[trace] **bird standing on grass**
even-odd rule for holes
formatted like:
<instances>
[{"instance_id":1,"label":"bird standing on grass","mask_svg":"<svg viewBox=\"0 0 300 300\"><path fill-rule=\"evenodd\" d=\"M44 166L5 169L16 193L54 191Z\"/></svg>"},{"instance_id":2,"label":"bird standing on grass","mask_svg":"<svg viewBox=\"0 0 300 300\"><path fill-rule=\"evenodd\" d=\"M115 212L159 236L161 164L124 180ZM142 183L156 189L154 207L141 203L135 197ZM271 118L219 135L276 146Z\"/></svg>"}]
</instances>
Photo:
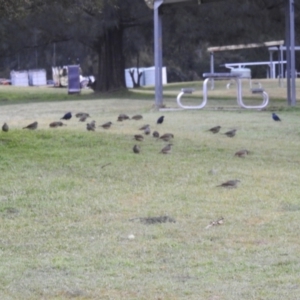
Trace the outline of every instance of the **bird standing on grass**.
<instances>
[{"instance_id":1,"label":"bird standing on grass","mask_svg":"<svg viewBox=\"0 0 300 300\"><path fill-rule=\"evenodd\" d=\"M104 124L99 126L99 127L103 127L105 129L109 129L111 127L112 123L113 122L108 122Z\"/></svg>"},{"instance_id":2,"label":"bird standing on grass","mask_svg":"<svg viewBox=\"0 0 300 300\"><path fill-rule=\"evenodd\" d=\"M38 122L34 122L25 127L22 128L24 129L28 129L33 130L37 129L38 125Z\"/></svg>"},{"instance_id":3,"label":"bird standing on grass","mask_svg":"<svg viewBox=\"0 0 300 300\"><path fill-rule=\"evenodd\" d=\"M61 119L65 120L69 120L73 117L72 116L71 112L69 112L65 114Z\"/></svg>"},{"instance_id":4,"label":"bird standing on grass","mask_svg":"<svg viewBox=\"0 0 300 300\"><path fill-rule=\"evenodd\" d=\"M7 123L4 123L2 127L2 131L7 132L9 131L9 127L8 127Z\"/></svg>"},{"instance_id":5,"label":"bird standing on grass","mask_svg":"<svg viewBox=\"0 0 300 300\"><path fill-rule=\"evenodd\" d=\"M173 137L174 139L174 135L171 133L166 133L164 134L159 138L167 142L171 140Z\"/></svg>"},{"instance_id":6,"label":"bird standing on grass","mask_svg":"<svg viewBox=\"0 0 300 300\"><path fill-rule=\"evenodd\" d=\"M144 133L145 135L149 135L151 132L150 126L149 126L144 129Z\"/></svg>"},{"instance_id":7,"label":"bird standing on grass","mask_svg":"<svg viewBox=\"0 0 300 300\"><path fill-rule=\"evenodd\" d=\"M216 133L218 133L220 131L221 127L222 126L216 126L214 127L209 129L208 131L210 131L215 134Z\"/></svg>"},{"instance_id":8,"label":"bird standing on grass","mask_svg":"<svg viewBox=\"0 0 300 300\"><path fill-rule=\"evenodd\" d=\"M245 149L241 150L240 150L235 153L235 156L241 157L245 157L245 156L249 155L249 151Z\"/></svg>"},{"instance_id":9,"label":"bird standing on grass","mask_svg":"<svg viewBox=\"0 0 300 300\"><path fill-rule=\"evenodd\" d=\"M140 146L136 145L134 145L133 150L133 152L137 154L140 153Z\"/></svg>"},{"instance_id":10,"label":"bird standing on grass","mask_svg":"<svg viewBox=\"0 0 300 300\"><path fill-rule=\"evenodd\" d=\"M172 144L169 144L163 148L160 152L160 153L167 154L171 153L171 148Z\"/></svg>"},{"instance_id":11,"label":"bird standing on grass","mask_svg":"<svg viewBox=\"0 0 300 300\"><path fill-rule=\"evenodd\" d=\"M164 120L164 116L162 116L158 118L157 123L158 124L162 124Z\"/></svg>"},{"instance_id":12,"label":"bird standing on grass","mask_svg":"<svg viewBox=\"0 0 300 300\"><path fill-rule=\"evenodd\" d=\"M236 129L234 129L225 133L224 134L229 137L234 137L236 133Z\"/></svg>"},{"instance_id":13,"label":"bird standing on grass","mask_svg":"<svg viewBox=\"0 0 300 300\"><path fill-rule=\"evenodd\" d=\"M80 122L85 122L88 116L86 115L82 115L79 119Z\"/></svg>"},{"instance_id":14,"label":"bird standing on grass","mask_svg":"<svg viewBox=\"0 0 300 300\"><path fill-rule=\"evenodd\" d=\"M49 127L54 128L62 126L66 126L66 124L64 124L60 121L54 121L56 122L51 122L49 125Z\"/></svg>"},{"instance_id":15,"label":"bird standing on grass","mask_svg":"<svg viewBox=\"0 0 300 300\"><path fill-rule=\"evenodd\" d=\"M86 129L89 131L95 131L95 125L92 123L87 123L86 125Z\"/></svg>"},{"instance_id":16,"label":"bird standing on grass","mask_svg":"<svg viewBox=\"0 0 300 300\"><path fill-rule=\"evenodd\" d=\"M159 138L159 132L155 131L154 131L152 135L154 136L152 137Z\"/></svg>"},{"instance_id":17,"label":"bird standing on grass","mask_svg":"<svg viewBox=\"0 0 300 300\"><path fill-rule=\"evenodd\" d=\"M272 117L274 121L281 121L281 120L277 114L276 113L272 113Z\"/></svg>"},{"instance_id":18,"label":"bird standing on grass","mask_svg":"<svg viewBox=\"0 0 300 300\"><path fill-rule=\"evenodd\" d=\"M143 126L138 129L140 130L144 130L151 125L147 124L145 125L143 125Z\"/></svg>"},{"instance_id":19,"label":"bird standing on grass","mask_svg":"<svg viewBox=\"0 0 300 300\"><path fill-rule=\"evenodd\" d=\"M117 121L122 122L124 120L130 119L128 115L124 114L120 114L118 117Z\"/></svg>"},{"instance_id":20,"label":"bird standing on grass","mask_svg":"<svg viewBox=\"0 0 300 300\"><path fill-rule=\"evenodd\" d=\"M144 136L139 134L135 135L134 136L135 140L139 141L143 141L144 140Z\"/></svg>"},{"instance_id":21,"label":"bird standing on grass","mask_svg":"<svg viewBox=\"0 0 300 300\"><path fill-rule=\"evenodd\" d=\"M143 116L141 115L134 115L134 117L133 115L131 119L138 120L139 120L143 119Z\"/></svg>"},{"instance_id":22,"label":"bird standing on grass","mask_svg":"<svg viewBox=\"0 0 300 300\"><path fill-rule=\"evenodd\" d=\"M91 116L87 113L81 112L79 113L78 113L75 115L77 118L86 117L86 118Z\"/></svg>"},{"instance_id":23,"label":"bird standing on grass","mask_svg":"<svg viewBox=\"0 0 300 300\"><path fill-rule=\"evenodd\" d=\"M233 188L237 187L237 183L241 181L239 180L229 180L229 181L222 183L223 184L216 186L219 187Z\"/></svg>"}]
</instances>

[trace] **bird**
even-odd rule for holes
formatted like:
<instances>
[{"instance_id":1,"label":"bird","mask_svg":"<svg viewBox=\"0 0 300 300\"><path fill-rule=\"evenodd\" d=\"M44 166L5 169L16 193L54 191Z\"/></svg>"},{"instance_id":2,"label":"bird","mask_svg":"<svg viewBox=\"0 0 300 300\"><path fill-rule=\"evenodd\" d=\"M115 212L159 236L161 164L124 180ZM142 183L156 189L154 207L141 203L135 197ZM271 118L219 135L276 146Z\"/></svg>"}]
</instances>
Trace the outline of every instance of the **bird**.
<instances>
[{"instance_id":1,"label":"bird","mask_svg":"<svg viewBox=\"0 0 300 300\"><path fill-rule=\"evenodd\" d=\"M87 123L86 125L86 129L89 131L95 131L95 125L92 124L94 123Z\"/></svg>"},{"instance_id":2,"label":"bird","mask_svg":"<svg viewBox=\"0 0 300 300\"><path fill-rule=\"evenodd\" d=\"M102 128L107 129L111 127L112 123L113 122L108 122L104 124L99 126L100 127L104 127Z\"/></svg>"},{"instance_id":3,"label":"bird","mask_svg":"<svg viewBox=\"0 0 300 300\"><path fill-rule=\"evenodd\" d=\"M151 132L150 126L149 126L144 129L144 133L145 135L149 135Z\"/></svg>"},{"instance_id":4,"label":"bird","mask_svg":"<svg viewBox=\"0 0 300 300\"><path fill-rule=\"evenodd\" d=\"M61 119L65 120L69 120L73 117L72 116L71 112L69 112L65 114Z\"/></svg>"},{"instance_id":5,"label":"bird","mask_svg":"<svg viewBox=\"0 0 300 300\"><path fill-rule=\"evenodd\" d=\"M171 153L171 148L172 144L169 144L163 148L162 149L160 152L160 153L167 154Z\"/></svg>"},{"instance_id":6,"label":"bird","mask_svg":"<svg viewBox=\"0 0 300 300\"><path fill-rule=\"evenodd\" d=\"M234 137L236 133L236 129L232 129L234 130L229 131L223 134L229 137Z\"/></svg>"},{"instance_id":7,"label":"bird","mask_svg":"<svg viewBox=\"0 0 300 300\"><path fill-rule=\"evenodd\" d=\"M245 149L241 150L240 150L236 152L234 156L243 157L244 157L249 154L249 151Z\"/></svg>"},{"instance_id":8,"label":"bird","mask_svg":"<svg viewBox=\"0 0 300 300\"><path fill-rule=\"evenodd\" d=\"M154 136L152 137L159 138L159 132L155 131L154 131L152 135Z\"/></svg>"},{"instance_id":9,"label":"bird","mask_svg":"<svg viewBox=\"0 0 300 300\"><path fill-rule=\"evenodd\" d=\"M80 122L85 122L88 116L86 115L82 115L79 119Z\"/></svg>"},{"instance_id":10,"label":"bird","mask_svg":"<svg viewBox=\"0 0 300 300\"><path fill-rule=\"evenodd\" d=\"M8 127L7 123L4 123L2 127L2 131L7 132L9 131L9 125Z\"/></svg>"},{"instance_id":11,"label":"bird","mask_svg":"<svg viewBox=\"0 0 300 300\"><path fill-rule=\"evenodd\" d=\"M141 115L134 115L134 117L133 115L131 119L138 120L139 120L143 119L143 116Z\"/></svg>"},{"instance_id":12,"label":"bird","mask_svg":"<svg viewBox=\"0 0 300 300\"><path fill-rule=\"evenodd\" d=\"M142 135L136 134L138 135L134 135L134 139L138 141L143 141L144 140L144 136Z\"/></svg>"},{"instance_id":13,"label":"bird","mask_svg":"<svg viewBox=\"0 0 300 300\"><path fill-rule=\"evenodd\" d=\"M281 121L281 120L277 114L276 113L272 113L272 117L274 121Z\"/></svg>"},{"instance_id":14,"label":"bird","mask_svg":"<svg viewBox=\"0 0 300 300\"><path fill-rule=\"evenodd\" d=\"M134 145L133 150L133 152L137 154L140 153L140 146L136 145Z\"/></svg>"},{"instance_id":15,"label":"bird","mask_svg":"<svg viewBox=\"0 0 300 300\"><path fill-rule=\"evenodd\" d=\"M120 122L124 120L130 119L128 115L124 114L120 114L118 117L117 121L121 121Z\"/></svg>"},{"instance_id":16,"label":"bird","mask_svg":"<svg viewBox=\"0 0 300 300\"><path fill-rule=\"evenodd\" d=\"M220 131L221 127L222 126L216 126L214 127L209 129L208 131L210 131L215 134L216 133L218 133Z\"/></svg>"},{"instance_id":17,"label":"bird","mask_svg":"<svg viewBox=\"0 0 300 300\"><path fill-rule=\"evenodd\" d=\"M143 125L143 126L138 129L140 130L144 130L151 125L147 124L145 125Z\"/></svg>"},{"instance_id":18,"label":"bird","mask_svg":"<svg viewBox=\"0 0 300 300\"><path fill-rule=\"evenodd\" d=\"M34 122L25 127L22 128L24 129L28 129L33 130L37 129L38 125L38 122Z\"/></svg>"},{"instance_id":19,"label":"bird","mask_svg":"<svg viewBox=\"0 0 300 300\"><path fill-rule=\"evenodd\" d=\"M66 126L67 125L60 121L54 121L56 122L51 122L49 125L49 127L54 128L62 126Z\"/></svg>"},{"instance_id":20,"label":"bird","mask_svg":"<svg viewBox=\"0 0 300 300\"><path fill-rule=\"evenodd\" d=\"M240 182L240 180L229 180L229 181L222 183L222 184L217 186L217 187L221 187L234 188L236 187L238 182Z\"/></svg>"},{"instance_id":21,"label":"bird","mask_svg":"<svg viewBox=\"0 0 300 300\"><path fill-rule=\"evenodd\" d=\"M80 112L81 113L77 113L75 116L78 118L84 117L82 116L90 117L90 115L89 114L84 112Z\"/></svg>"},{"instance_id":22,"label":"bird","mask_svg":"<svg viewBox=\"0 0 300 300\"><path fill-rule=\"evenodd\" d=\"M157 123L158 124L162 124L164 120L164 116L162 116L158 118Z\"/></svg>"},{"instance_id":23,"label":"bird","mask_svg":"<svg viewBox=\"0 0 300 300\"><path fill-rule=\"evenodd\" d=\"M164 134L159 138L167 142L171 140L173 137L174 139L174 135L171 133L166 133Z\"/></svg>"}]
</instances>

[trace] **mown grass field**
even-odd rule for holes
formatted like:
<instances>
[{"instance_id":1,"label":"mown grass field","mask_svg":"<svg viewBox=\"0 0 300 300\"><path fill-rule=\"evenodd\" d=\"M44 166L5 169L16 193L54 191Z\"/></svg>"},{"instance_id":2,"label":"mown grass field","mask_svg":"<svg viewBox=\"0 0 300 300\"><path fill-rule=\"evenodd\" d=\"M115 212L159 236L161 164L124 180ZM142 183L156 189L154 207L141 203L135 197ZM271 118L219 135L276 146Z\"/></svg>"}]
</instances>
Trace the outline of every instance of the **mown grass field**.
<instances>
[{"instance_id":1,"label":"mown grass field","mask_svg":"<svg viewBox=\"0 0 300 300\"><path fill-rule=\"evenodd\" d=\"M235 104L234 88L229 91L219 88L212 92L208 108L200 111L169 111L159 112L153 109L153 94L132 92L117 95L101 96L85 92L79 96L66 96L66 90L30 89L32 99L25 95L29 90L0 87L0 124L9 123L10 131L0 133L0 299L146 299L228 300L243 299L298 299L300 293L299 264L300 194L299 184L300 170L300 113L298 104L295 108L287 107L282 90L274 97L270 86L270 106L266 111L231 109ZM108 130L97 127L95 132L86 132L85 125L73 117L64 128L50 129L48 123L58 120L66 111L87 111L98 126L110 120L113 126ZM133 135L139 133L138 127L149 123L152 129L163 133L170 132L175 135L172 153L167 155L158 153L166 143L149 136L141 143L133 140ZM139 218L164 216L175 218L175 223L144 224ZM119 113L143 114L143 120L116 122ZM167 107L176 107L175 96L180 86L166 88L174 91L164 99ZM240 179L240 183L236 189L227 189L216 186L230 179ZM35 132L20 129L33 121L39 121L39 127ZM244 158L235 157L234 152L247 148L251 154ZM270 110L278 112L283 122L273 122ZM219 134L212 134L206 130L217 125L223 126ZM235 137L229 138L222 133L234 128L238 129ZM222 217L224 224L207 228L210 223ZM141 144L141 154L133 154L132 147L137 143ZM156 126L156 120L163 114L166 122ZM187 101L197 102L197 96ZM224 92L233 94L224 98ZM214 110L214 106L225 109ZM248 101L258 101L249 97Z\"/></svg>"}]
</instances>

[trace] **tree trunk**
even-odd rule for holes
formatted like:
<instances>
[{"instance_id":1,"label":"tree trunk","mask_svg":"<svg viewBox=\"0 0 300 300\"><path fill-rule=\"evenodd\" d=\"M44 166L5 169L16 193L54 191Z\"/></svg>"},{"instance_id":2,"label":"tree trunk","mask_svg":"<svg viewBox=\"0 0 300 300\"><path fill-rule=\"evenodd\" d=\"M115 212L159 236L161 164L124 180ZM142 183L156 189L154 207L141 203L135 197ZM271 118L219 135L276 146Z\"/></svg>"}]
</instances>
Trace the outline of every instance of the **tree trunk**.
<instances>
[{"instance_id":1,"label":"tree trunk","mask_svg":"<svg viewBox=\"0 0 300 300\"><path fill-rule=\"evenodd\" d=\"M99 56L98 65L98 73L96 77L95 91L102 92L109 92L118 90L126 88L125 81L124 67L125 67L123 52L123 29L119 27L113 27L115 28L108 29L103 36L99 37L97 44L98 58Z\"/></svg>"}]
</instances>

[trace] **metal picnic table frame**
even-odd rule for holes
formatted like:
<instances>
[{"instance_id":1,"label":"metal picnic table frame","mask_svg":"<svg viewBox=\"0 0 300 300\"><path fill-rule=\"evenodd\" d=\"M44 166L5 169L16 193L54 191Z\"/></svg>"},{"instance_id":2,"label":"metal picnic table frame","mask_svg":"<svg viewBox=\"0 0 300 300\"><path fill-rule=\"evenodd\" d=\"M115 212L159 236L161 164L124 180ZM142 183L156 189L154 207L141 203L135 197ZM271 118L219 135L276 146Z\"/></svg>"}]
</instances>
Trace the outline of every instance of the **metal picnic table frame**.
<instances>
[{"instance_id":1,"label":"metal picnic table frame","mask_svg":"<svg viewBox=\"0 0 300 300\"><path fill-rule=\"evenodd\" d=\"M184 94L192 94L194 91L194 89L188 88L183 88L177 97L177 102L178 106L184 109L201 109L205 107L207 103L208 99L208 90L207 85L210 80L234 80L236 84L236 91L237 103L240 107L248 109L261 109L267 106L269 102L269 97L267 93L261 88L256 88L251 90L253 94L262 94L263 100L260 105L247 105L243 102L242 93L242 79L240 74L230 73L204 73L202 76L206 78L203 83L203 100L200 105L192 106L184 105L181 103L181 99Z\"/></svg>"}]
</instances>

